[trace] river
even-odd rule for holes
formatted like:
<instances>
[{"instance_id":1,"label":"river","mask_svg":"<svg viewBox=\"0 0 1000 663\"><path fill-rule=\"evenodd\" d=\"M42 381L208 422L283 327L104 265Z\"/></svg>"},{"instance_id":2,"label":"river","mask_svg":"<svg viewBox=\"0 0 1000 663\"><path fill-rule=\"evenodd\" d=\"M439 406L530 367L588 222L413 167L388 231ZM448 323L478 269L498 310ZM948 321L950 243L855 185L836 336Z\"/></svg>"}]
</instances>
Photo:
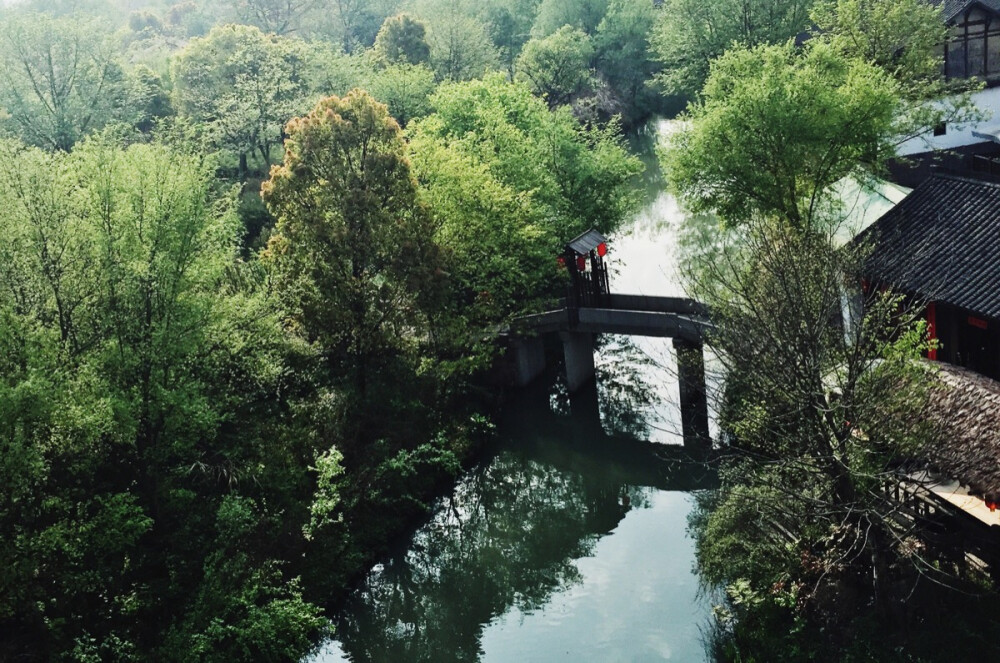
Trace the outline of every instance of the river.
<instances>
[{"instance_id":1,"label":"river","mask_svg":"<svg viewBox=\"0 0 1000 663\"><path fill-rule=\"evenodd\" d=\"M475 661L503 663L533 661L708 661L703 634L710 625L710 602L701 594L694 568L694 546L686 531L696 491L713 485L711 469L689 456L681 444L675 363L669 339L602 338L597 356L598 386L569 399L558 375L541 380L509 402L498 424L497 440L481 462L458 482L452 495L440 500L429 520L395 551L374 567L335 617L336 634L311 660L315 663L385 661ZM665 191L651 148L656 134L670 127L661 121L634 140L635 150L649 166L643 184L645 199L641 210L610 240L613 291L653 295L681 295L673 243L681 215L674 200Z\"/></svg>"}]
</instances>

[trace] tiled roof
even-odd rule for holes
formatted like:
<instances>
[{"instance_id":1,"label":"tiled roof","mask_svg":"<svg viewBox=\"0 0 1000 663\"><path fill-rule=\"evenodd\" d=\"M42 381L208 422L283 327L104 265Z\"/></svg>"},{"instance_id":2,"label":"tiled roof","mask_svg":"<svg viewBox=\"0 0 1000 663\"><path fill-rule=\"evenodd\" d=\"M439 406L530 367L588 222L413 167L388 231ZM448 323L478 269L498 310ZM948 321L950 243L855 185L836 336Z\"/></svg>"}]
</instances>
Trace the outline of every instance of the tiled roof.
<instances>
[{"instance_id":1,"label":"tiled roof","mask_svg":"<svg viewBox=\"0 0 1000 663\"><path fill-rule=\"evenodd\" d=\"M949 22L972 5L980 5L995 12L1000 13L1000 0L930 0L934 6L943 5L942 11L942 15L945 21Z\"/></svg>"},{"instance_id":2,"label":"tiled roof","mask_svg":"<svg viewBox=\"0 0 1000 663\"><path fill-rule=\"evenodd\" d=\"M930 300L948 303L988 317L1000 319L1000 184L951 175L934 174L858 237L860 241L872 241L875 247L864 269L869 279Z\"/></svg>"}]
</instances>

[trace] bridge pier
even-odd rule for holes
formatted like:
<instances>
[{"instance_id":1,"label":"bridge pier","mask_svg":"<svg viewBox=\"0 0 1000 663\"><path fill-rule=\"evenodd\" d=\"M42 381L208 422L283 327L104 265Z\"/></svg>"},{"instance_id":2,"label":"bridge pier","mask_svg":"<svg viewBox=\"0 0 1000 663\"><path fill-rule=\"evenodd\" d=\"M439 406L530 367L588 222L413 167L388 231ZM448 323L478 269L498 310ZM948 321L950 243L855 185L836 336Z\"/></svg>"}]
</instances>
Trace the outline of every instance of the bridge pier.
<instances>
[{"instance_id":1,"label":"bridge pier","mask_svg":"<svg viewBox=\"0 0 1000 663\"><path fill-rule=\"evenodd\" d=\"M593 334L582 332L567 332L559 332L563 343L564 357L568 391L572 394L593 379L595 371Z\"/></svg>"},{"instance_id":2,"label":"bridge pier","mask_svg":"<svg viewBox=\"0 0 1000 663\"><path fill-rule=\"evenodd\" d=\"M676 353L677 359L682 431L685 446L702 446L711 444L708 419L707 394L704 361L704 351L702 343L674 337L673 343Z\"/></svg>"},{"instance_id":3,"label":"bridge pier","mask_svg":"<svg viewBox=\"0 0 1000 663\"><path fill-rule=\"evenodd\" d=\"M518 337L511 340L510 349L514 372L514 383L519 387L523 387L532 382L544 372L546 367L546 359L543 339L539 335L530 337Z\"/></svg>"}]
</instances>

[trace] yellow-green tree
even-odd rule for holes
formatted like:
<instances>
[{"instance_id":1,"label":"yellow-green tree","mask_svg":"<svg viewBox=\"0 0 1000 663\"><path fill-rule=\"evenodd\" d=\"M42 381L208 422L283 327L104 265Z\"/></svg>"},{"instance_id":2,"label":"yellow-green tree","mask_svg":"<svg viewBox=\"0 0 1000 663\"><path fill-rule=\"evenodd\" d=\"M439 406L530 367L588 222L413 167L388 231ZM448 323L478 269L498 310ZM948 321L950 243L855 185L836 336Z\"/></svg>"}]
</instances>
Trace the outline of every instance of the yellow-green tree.
<instances>
[{"instance_id":1,"label":"yellow-green tree","mask_svg":"<svg viewBox=\"0 0 1000 663\"><path fill-rule=\"evenodd\" d=\"M385 107L363 91L355 90L343 98L331 97L320 102L310 114L289 122L284 164L272 167L271 178L263 184L262 197L279 222L265 254L277 280L289 324L321 351L336 379L348 380L363 399L378 368L416 346L426 335L426 308L432 297L437 266L429 214L419 202L400 129Z\"/></svg>"}]
</instances>

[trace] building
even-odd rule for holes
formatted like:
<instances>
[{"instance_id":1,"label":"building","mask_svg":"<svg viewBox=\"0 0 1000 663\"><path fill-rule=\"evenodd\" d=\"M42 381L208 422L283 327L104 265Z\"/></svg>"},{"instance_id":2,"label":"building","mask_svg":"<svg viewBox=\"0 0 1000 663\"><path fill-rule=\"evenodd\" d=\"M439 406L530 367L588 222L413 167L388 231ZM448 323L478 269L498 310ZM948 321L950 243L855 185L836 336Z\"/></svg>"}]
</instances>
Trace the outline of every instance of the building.
<instances>
[{"instance_id":1,"label":"building","mask_svg":"<svg viewBox=\"0 0 1000 663\"><path fill-rule=\"evenodd\" d=\"M924 306L931 333L941 346L930 358L970 369L987 377L1000 379L1000 183L964 176L935 173L859 236L874 243L874 250L866 266L866 274L872 285L890 287L912 298L915 303Z\"/></svg>"},{"instance_id":2,"label":"building","mask_svg":"<svg viewBox=\"0 0 1000 663\"><path fill-rule=\"evenodd\" d=\"M942 6L942 16L948 26L948 36L943 48L943 72L947 80L960 80L976 78L985 82L985 88L973 94L973 102L988 115L983 121L965 126L944 124L925 134L906 141L899 146L898 155L913 158L913 164L896 166L893 173L895 181L912 187L928 175L932 160L949 167L1000 172L1000 0L938 0L934 3ZM940 150L950 150L951 154L941 155Z\"/></svg>"},{"instance_id":3,"label":"building","mask_svg":"<svg viewBox=\"0 0 1000 663\"><path fill-rule=\"evenodd\" d=\"M873 248L864 268L869 288L889 288L908 296L911 303L923 307L931 336L939 341L940 347L929 354L935 365L926 420L935 427L937 443L922 456L924 471L912 480L900 484L937 512L952 514L967 546L976 556L1000 568L998 537L1000 530L1000 330L1000 183L972 176L936 172L916 187L910 194L858 236L859 241L870 242Z\"/></svg>"}]
</instances>

